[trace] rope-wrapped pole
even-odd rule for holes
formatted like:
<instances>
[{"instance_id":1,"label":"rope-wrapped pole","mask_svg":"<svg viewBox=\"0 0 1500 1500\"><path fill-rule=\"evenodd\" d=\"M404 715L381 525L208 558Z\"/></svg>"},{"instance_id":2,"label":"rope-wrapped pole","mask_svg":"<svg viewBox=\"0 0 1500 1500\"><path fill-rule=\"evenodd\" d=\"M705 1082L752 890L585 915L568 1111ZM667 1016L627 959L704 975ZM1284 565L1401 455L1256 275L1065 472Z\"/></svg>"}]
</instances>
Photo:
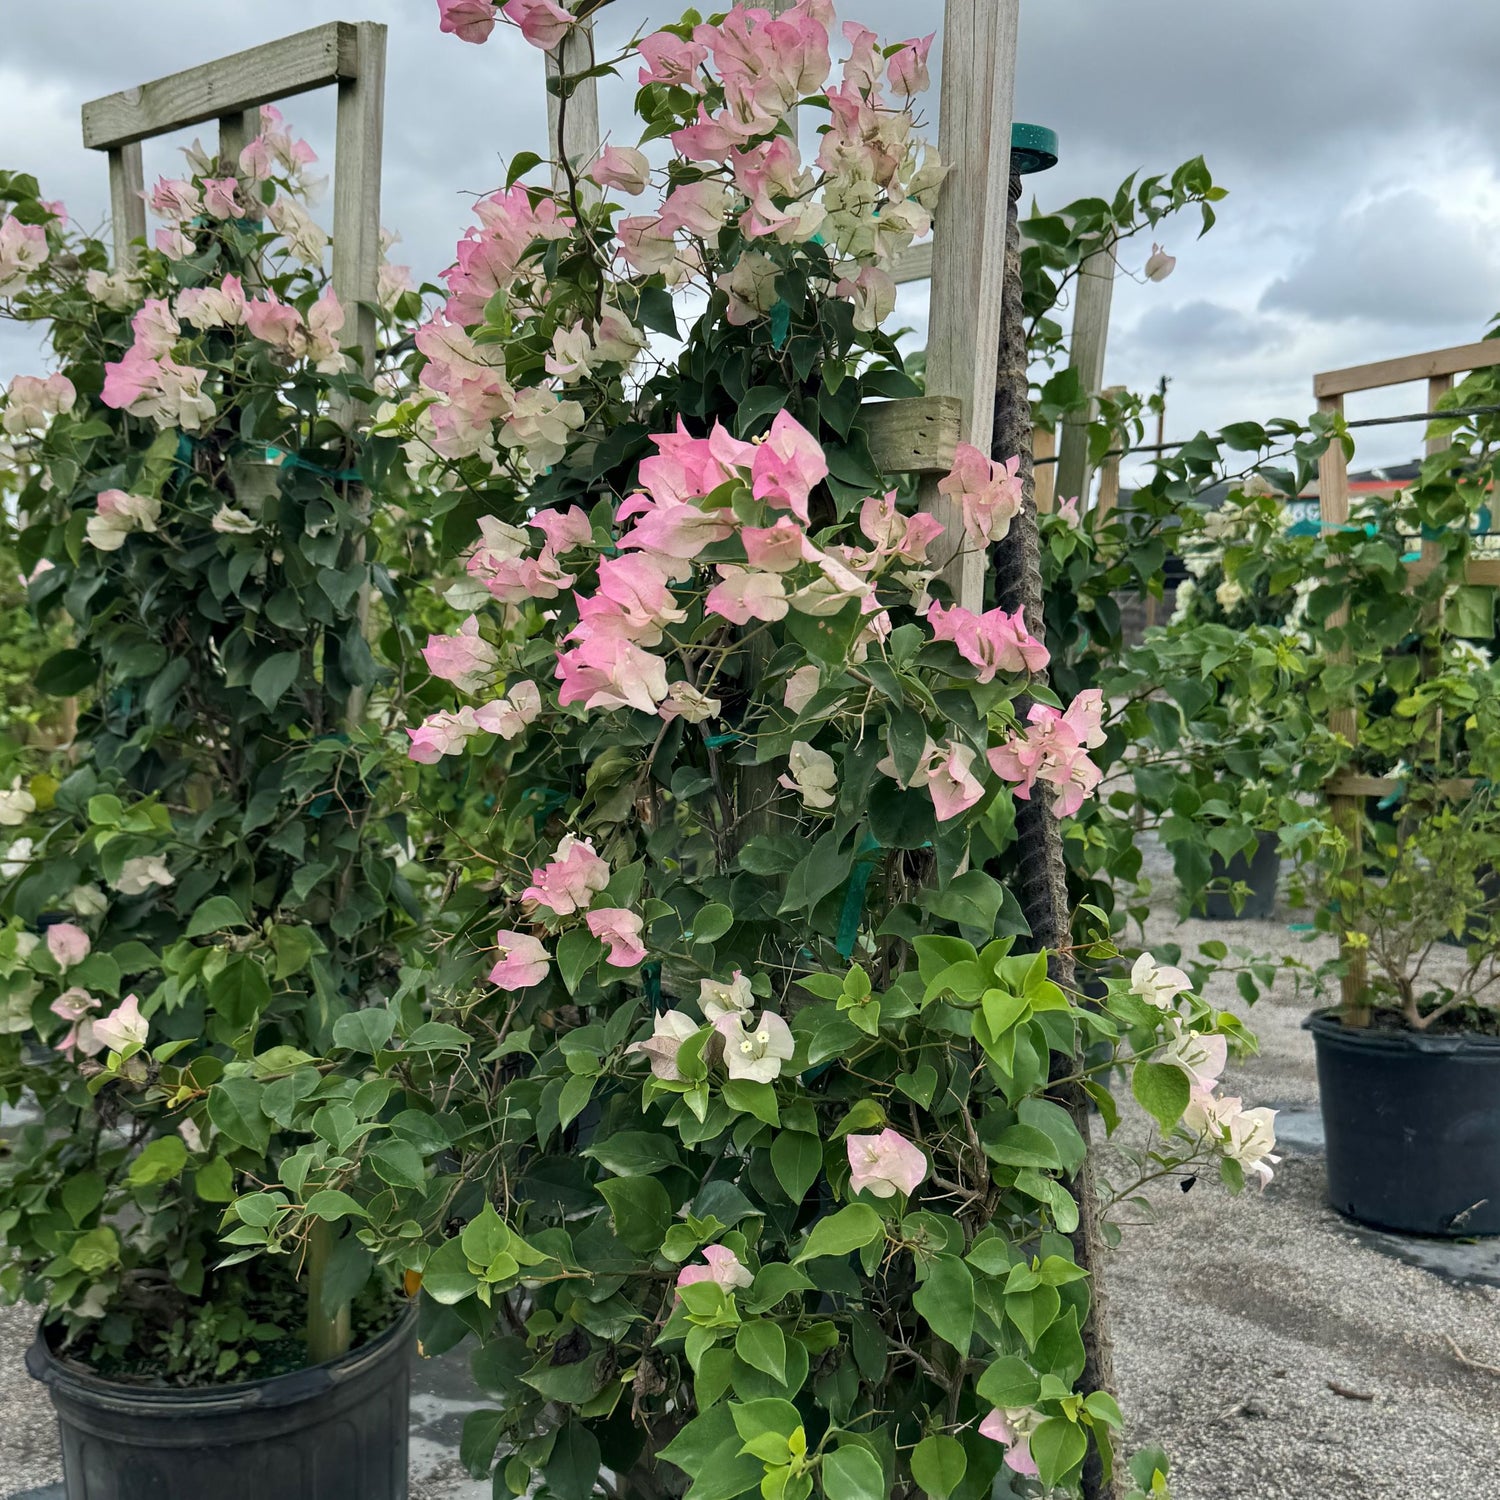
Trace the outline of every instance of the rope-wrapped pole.
<instances>
[{"instance_id":1,"label":"rope-wrapped pole","mask_svg":"<svg viewBox=\"0 0 1500 1500\"><path fill-rule=\"evenodd\" d=\"M1002 462L1018 456L1024 500L1005 541L995 549L993 561L996 603L1007 611L1022 610L1027 628L1040 638L1045 634L1043 583L1032 452L1033 425L1030 401L1018 216L1021 177L1014 173L1010 179L1001 337L998 362L992 457ZM1039 784L1030 801L1016 801L1016 826L1019 872L1018 898L1037 948L1050 951L1049 976L1067 990L1075 985L1075 965L1071 950L1070 909L1060 826ZM1104 1242L1094 1168L1089 1099L1076 1082L1055 1088L1089 1150L1070 1186L1080 1220L1071 1238L1076 1263L1089 1273L1090 1313L1082 1332L1086 1361L1081 1383L1086 1391L1114 1392L1113 1346L1109 1328ZM1124 1491L1117 1478L1106 1479L1097 1452L1091 1448L1083 1473L1084 1500L1118 1500ZM1017 699L1017 711L1024 717L1031 700ZM1077 1059L1064 1062L1065 1073L1077 1073Z\"/></svg>"}]
</instances>

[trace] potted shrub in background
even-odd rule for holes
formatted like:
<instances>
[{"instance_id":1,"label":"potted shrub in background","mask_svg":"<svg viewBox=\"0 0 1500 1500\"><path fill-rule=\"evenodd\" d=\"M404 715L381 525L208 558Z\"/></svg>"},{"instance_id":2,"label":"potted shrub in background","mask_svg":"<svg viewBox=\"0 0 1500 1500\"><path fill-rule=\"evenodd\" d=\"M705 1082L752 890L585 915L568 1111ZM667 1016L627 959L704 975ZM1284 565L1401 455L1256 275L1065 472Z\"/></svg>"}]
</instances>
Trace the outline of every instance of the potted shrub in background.
<instances>
[{"instance_id":1,"label":"potted shrub in background","mask_svg":"<svg viewBox=\"0 0 1500 1500\"><path fill-rule=\"evenodd\" d=\"M1363 796L1349 816L1323 817L1320 930L1340 937L1341 958L1321 971L1344 987L1343 1004L1312 1017L1328 1151L1330 1199L1343 1213L1390 1228L1442 1236L1500 1232L1500 1115L1493 1106L1500 1049L1490 997L1497 936L1494 872L1500 829L1491 789L1500 770L1500 705L1495 667L1467 638L1492 634L1492 593L1466 582L1474 519L1488 503L1495 475L1495 419L1481 413L1437 424L1452 446L1426 459L1418 483L1392 499L1370 503L1349 526L1324 532L1311 547L1307 570L1322 581L1309 597L1306 628L1329 664L1313 691L1312 706L1320 715L1353 708L1359 749L1342 757ZM1492 370L1473 376L1445 401L1482 409L1496 402L1497 377Z\"/></svg>"},{"instance_id":2,"label":"potted shrub in background","mask_svg":"<svg viewBox=\"0 0 1500 1500\"><path fill-rule=\"evenodd\" d=\"M603 201L528 186L523 158L461 246L445 312L417 334L419 381L431 396L390 416L442 492L466 496L467 532L445 506L441 539L463 558L455 626L427 642L434 710L409 733L419 763L472 757L498 768L485 826L462 825L442 852L449 891L431 964L410 975L362 1051L372 1072L349 1141L328 1141L310 1104L293 1114L311 1170L338 1193L363 1243L420 1282L424 1349L471 1343L484 1405L465 1422L464 1460L501 1493L764 1496L990 1495L1002 1470L1075 1492L1090 1455L1110 1473L1120 1416L1109 1392L1080 1388L1090 1293L1071 1244L1088 1122L1056 1101L1081 1040L1099 1045L1083 1079L1104 1112L1108 1068L1126 1065L1174 1163L1214 1159L1232 1185L1270 1170L1269 1119L1214 1091L1234 1022L1187 995L1187 978L1146 958L1093 1009L1050 982L1045 954L1018 952L1015 898L984 867L1009 846L1016 795L1075 811L1098 780L1099 695L1011 709L1048 653L1021 618L955 608L935 574L957 549L1002 543L1021 494L1012 474L969 449L945 484L963 517L950 535L883 482L859 425L863 399L913 390L882 323L893 308L889 260L925 227L942 168L916 138L907 98L924 74L925 40L884 48L859 28L843 81L829 86L828 6L805 0L776 21L754 8L657 32L627 56L647 134L677 148L660 175L633 147L612 146L589 168ZM317 1211L285 1183L236 1202L234 1239L291 1254ZM815 162L803 162L782 117L803 99L832 107ZM419 1018L454 1047L415 1067L381 1041ZM680 353L647 365L639 351L688 308ZM555 42L569 18L548 11L532 39ZM1136 1477L1159 1489L1153 1454Z\"/></svg>"},{"instance_id":3,"label":"potted shrub in background","mask_svg":"<svg viewBox=\"0 0 1500 1500\"><path fill-rule=\"evenodd\" d=\"M135 272L109 271L102 245L76 233L26 178L5 178L2 243L26 254L0 271L10 314L45 325L58 366L45 381L16 380L0 404L20 462L18 551L38 618L69 623L70 643L40 664L38 688L83 703L72 754L5 795L6 838L0 868L0 1092L20 1114L0 1163L0 1289L45 1309L29 1368L49 1385L61 1422L68 1494L78 1496L404 1496L409 1312L360 1244L330 1227L338 1202L300 1170L282 1127L299 1103L315 1100L330 1139L345 1136L358 1073L316 1061L342 1038L374 1036L365 1018L395 983L398 939L419 915L402 873L404 834L379 722L355 710L374 688L400 685L376 663L361 625L384 580L360 487L379 482L392 445L359 441L330 415L373 395L338 345L342 314L322 271L326 239L305 210L299 180L310 153L268 109L263 132L236 164L189 151L189 174L154 186L150 205L166 221ZM293 1180L314 1212L295 1262L254 1261L219 1238L224 1207L248 1186Z\"/></svg>"}]
</instances>

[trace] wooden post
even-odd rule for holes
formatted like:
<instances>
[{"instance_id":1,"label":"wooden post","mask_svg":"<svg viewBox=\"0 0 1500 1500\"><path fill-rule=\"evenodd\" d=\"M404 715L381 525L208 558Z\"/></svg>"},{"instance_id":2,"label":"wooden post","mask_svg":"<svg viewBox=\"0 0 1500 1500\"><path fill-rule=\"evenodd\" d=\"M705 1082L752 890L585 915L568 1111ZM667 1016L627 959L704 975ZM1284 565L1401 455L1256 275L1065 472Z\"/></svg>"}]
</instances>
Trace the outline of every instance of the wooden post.
<instances>
[{"instance_id":1,"label":"wooden post","mask_svg":"<svg viewBox=\"0 0 1500 1500\"><path fill-rule=\"evenodd\" d=\"M995 387L995 353L1000 341L1010 149L1019 0L945 0L939 145L949 169L936 211L926 384L930 395L956 397L962 405L961 438L987 455L991 449ZM956 603L975 611L983 609L985 550L967 546L959 507L938 492L936 477L923 480L919 492L921 506L941 522L952 549L942 574Z\"/></svg>"},{"instance_id":2,"label":"wooden post","mask_svg":"<svg viewBox=\"0 0 1500 1500\"><path fill-rule=\"evenodd\" d=\"M1035 428L1033 432L1033 446L1036 506L1039 514L1050 514L1054 508L1056 468L1055 462L1041 462L1056 458L1056 432L1043 428Z\"/></svg>"},{"instance_id":3,"label":"wooden post","mask_svg":"<svg viewBox=\"0 0 1500 1500\"><path fill-rule=\"evenodd\" d=\"M1063 420L1054 492L1059 501L1078 496L1081 509L1088 509L1090 474L1088 455L1088 427L1097 412L1096 394L1101 391L1116 266L1112 242L1087 257L1081 265L1075 296L1069 367L1077 372L1079 384L1089 404Z\"/></svg>"},{"instance_id":4,"label":"wooden post","mask_svg":"<svg viewBox=\"0 0 1500 1500\"><path fill-rule=\"evenodd\" d=\"M549 87L547 92L549 148L553 161L553 189L559 196L568 194L570 186L566 164L572 168L581 202L586 205L598 200L600 190L582 175L599 153L601 140L596 79L590 78L578 83L565 100L550 87L552 80L587 71L594 63L593 28L591 19L569 30L559 48L547 54L546 65Z\"/></svg>"},{"instance_id":5,"label":"wooden post","mask_svg":"<svg viewBox=\"0 0 1500 1500\"><path fill-rule=\"evenodd\" d=\"M1337 530L1349 523L1348 460L1342 441L1331 442L1319 461L1319 516L1324 532ZM1346 1024L1369 1026L1370 1012L1366 996L1367 978L1364 950L1345 941L1344 933L1352 931L1353 912L1340 912L1340 951L1347 971L1340 980L1342 1011ZM1355 870L1358 874L1362 849L1363 807L1362 798L1334 792L1329 799L1334 822L1345 832ZM1356 706L1352 705L1330 711L1329 728L1355 746L1358 740ZM1318 397L1319 412L1341 415L1345 404L1342 394ZM1327 622L1334 628L1346 627L1350 618L1347 602L1331 613ZM1350 654L1346 647L1333 655L1329 665L1347 663Z\"/></svg>"},{"instance_id":6,"label":"wooden post","mask_svg":"<svg viewBox=\"0 0 1500 1500\"><path fill-rule=\"evenodd\" d=\"M343 336L345 347L359 347L366 376L373 371L376 348L376 311L380 254L380 194L383 154L383 120L386 26L362 21L355 26L357 63L354 76L338 80L333 227L332 284L346 315Z\"/></svg>"},{"instance_id":7,"label":"wooden post","mask_svg":"<svg viewBox=\"0 0 1500 1500\"><path fill-rule=\"evenodd\" d=\"M146 232L142 154L139 140L109 149L107 154L109 174L113 244L115 255L115 267L118 272L129 272L137 266L140 254L136 241L143 240Z\"/></svg>"},{"instance_id":8,"label":"wooden post","mask_svg":"<svg viewBox=\"0 0 1500 1500\"><path fill-rule=\"evenodd\" d=\"M1120 480L1121 454L1111 451L1101 464L1099 492L1097 502L1098 520L1105 521L1118 503ZM1107 389L1103 394L1117 399L1125 393L1125 386L1114 386ZM1111 450L1116 447L1116 439L1111 439ZM1123 442L1123 435L1115 434L1118 441Z\"/></svg>"}]
</instances>

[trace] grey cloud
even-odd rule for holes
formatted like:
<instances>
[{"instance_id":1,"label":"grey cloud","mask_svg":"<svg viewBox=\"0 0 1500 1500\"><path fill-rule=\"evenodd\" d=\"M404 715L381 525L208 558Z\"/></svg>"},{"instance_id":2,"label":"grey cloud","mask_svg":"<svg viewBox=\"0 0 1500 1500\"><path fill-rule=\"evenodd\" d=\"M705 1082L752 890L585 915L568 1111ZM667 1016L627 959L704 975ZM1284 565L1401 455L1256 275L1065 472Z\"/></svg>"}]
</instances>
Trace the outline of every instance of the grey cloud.
<instances>
[{"instance_id":1,"label":"grey cloud","mask_svg":"<svg viewBox=\"0 0 1500 1500\"><path fill-rule=\"evenodd\" d=\"M1325 320L1356 319L1405 327L1463 324L1476 328L1500 306L1500 252L1494 244L1492 227L1419 191L1409 190L1380 198L1358 211L1325 220L1288 273L1271 283L1261 299L1261 308L1300 313Z\"/></svg>"},{"instance_id":2,"label":"grey cloud","mask_svg":"<svg viewBox=\"0 0 1500 1500\"><path fill-rule=\"evenodd\" d=\"M1154 353L1167 354L1190 361L1207 355L1229 358L1266 351L1282 342L1283 332L1272 319L1251 317L1240 310L1207 300L1198 299L1175 306L1155 308L1142 316L1133 328L1120 333L1121 343Z\"/></svg>"}]
</instances>

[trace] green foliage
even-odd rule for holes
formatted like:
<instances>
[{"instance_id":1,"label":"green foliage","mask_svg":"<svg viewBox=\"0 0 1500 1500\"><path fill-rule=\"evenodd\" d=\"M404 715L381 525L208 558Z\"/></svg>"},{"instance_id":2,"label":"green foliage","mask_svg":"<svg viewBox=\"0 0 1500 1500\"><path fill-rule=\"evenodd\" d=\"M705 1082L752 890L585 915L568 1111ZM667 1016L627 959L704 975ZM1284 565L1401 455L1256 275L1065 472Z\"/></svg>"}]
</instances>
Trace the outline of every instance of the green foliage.
<instances>
[{"instance_id":1,"label":"green foliage","mask_svg":"<svg viewBox=\"0 0 1500 1500\"><path fill-rule=\"evenodd\" d=\"M336 349L263 341L235 322L199 324L191 299L234 275L311 339L326 279L257 218L197 216L174 255L147 248L136 276L107 279L104 247L54 220L27 180L3 177L0 194L19 221L45 225L48 259L5 304L10 315L45 327L55 358L55 408L27 415L24 381L4 399L6 432L19 433L12 503L24 522L0 571L25 573L34 626L5 636L0 675L28 663L36 687L10 694L0 735L44 720L46 699L77 698L76 742L24 788L0 795L9 848L0 862L0 1096L23 1115L0 1160L0 1294L41 1304L54 1341L101 1370L191 1384L244 1376L303 1363L306 1305L293 1263L255 1262L220 1238L225 1203L252 1190L250 1217L291 1192L311 1216L334 1217L351 1205L325 1177L296 1170L286 1129L301 1105L321 1110L330 1139L347 1140L384 1100L361 1090L369 1050L413 1042L420 1023L383 1009L400 973L396 945L419 915L402 867L405 772L385 729L400 712L400 620L388 603L375 615L389 662L379 665L364 636L367 595L390 596L365 488L385 480L392 445L356 438L336 418L373 392ZM348 1234L335 1245L322 1311L359 1297L359 1334L390 1320L390 1284L372 1279L370 1254ZM123 399L107 384L137 355L188 373L179 406ZM379 1165L409 1185L421 1179L421 1158L388 1148ZM295 205L297 185L278 168L273 180L236 190ZM361 1048L322 1057L353 1032ZM197 162L192 192L218 171ZM6 584L0 611L13 620L15 603Z\"/></svg>"}]
</instances>

